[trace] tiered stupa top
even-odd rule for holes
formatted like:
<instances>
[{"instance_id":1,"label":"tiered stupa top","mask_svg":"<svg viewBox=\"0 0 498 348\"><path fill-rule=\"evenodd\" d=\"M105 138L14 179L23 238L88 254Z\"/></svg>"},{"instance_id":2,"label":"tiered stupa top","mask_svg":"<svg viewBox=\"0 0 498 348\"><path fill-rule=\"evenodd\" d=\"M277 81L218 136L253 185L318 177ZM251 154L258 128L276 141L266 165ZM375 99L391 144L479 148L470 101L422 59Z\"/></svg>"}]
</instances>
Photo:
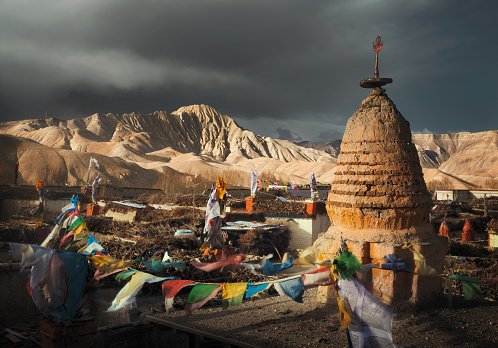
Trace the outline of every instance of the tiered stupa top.
<instances>
[{"instance_id":1,"label":"tiered stupa top","mask_svg":"<svg viewBox=\"0 0 498 348\"><path fill-rule=\"evenodd\" d=\"M431 198L426 188L416 149L411 140L411 133L409 124L400 113L390 98L380 89L376 89L363 101L361 106L348 121L342 143L331 191L328 198L328 211L335 227L342 230L404 230L427 224L431 205Z\"/></svg>"}]
</instances>

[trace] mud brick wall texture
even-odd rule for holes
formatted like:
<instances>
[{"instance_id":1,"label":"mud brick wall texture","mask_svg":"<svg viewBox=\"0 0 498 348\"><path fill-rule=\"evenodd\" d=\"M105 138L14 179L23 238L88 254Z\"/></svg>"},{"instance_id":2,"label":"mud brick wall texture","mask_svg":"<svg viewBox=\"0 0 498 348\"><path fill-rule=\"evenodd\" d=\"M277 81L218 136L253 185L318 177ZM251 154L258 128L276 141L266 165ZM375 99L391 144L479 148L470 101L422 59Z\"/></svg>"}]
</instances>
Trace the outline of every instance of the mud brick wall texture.
<instances>
[{"instance_id":1,"label":"mud brick wall texture","mask_svg":"<svg viewBox=\"0 0 498 348\"><path fill-rule=\"evenodd\" d=\"M373 92L363 101L361 106L348 121L337 163L337 169L327 203L328 213L335 226L342 229L376 229L399 230L408 229L414 226L427 224L431 205L431 197L426 188L416 149L411 140L411 133L409 123L400 113L391 99L384 93Z\"/></svg>"}]
</instances>

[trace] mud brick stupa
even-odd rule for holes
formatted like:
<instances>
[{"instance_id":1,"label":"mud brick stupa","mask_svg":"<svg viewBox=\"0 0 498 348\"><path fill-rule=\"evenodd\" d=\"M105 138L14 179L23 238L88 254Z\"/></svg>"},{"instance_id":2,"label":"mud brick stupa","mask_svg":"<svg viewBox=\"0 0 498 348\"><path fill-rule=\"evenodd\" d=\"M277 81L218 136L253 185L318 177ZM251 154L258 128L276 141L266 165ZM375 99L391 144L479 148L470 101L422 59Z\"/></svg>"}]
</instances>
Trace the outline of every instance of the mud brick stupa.
<instances>
[{"instance_id":1,"label":"mud brick stupa","mask_svg":"<svg viewBox=\"0 0 498 348\"><path fill-rule=\"evenodd\" d=\"M427 264L433 267L439 275L442 271L444 259L448 247L446 238L438 237L429 221L431 198L425 184L416 149L412 142L409 122L403 117L382 87L393 80L379 77L378 54L384 44L378 36L374 46L376 56L374 77L361 81L361 87L373 89L348 121L342 142L335 174L327 202L327 210L333 225L315 242L315 246L327 255L335 255L343 239L362 264L381 262L385 255L394 254L414 265L414 250L424 256ZM421 275L422 270L415 268L414 273L395 272L374 267L370 272L361 273L361 282L384 302L398 306L410 303L424 305L436 302L442 291L441 277Z\"/></svg>"}]
</instances>

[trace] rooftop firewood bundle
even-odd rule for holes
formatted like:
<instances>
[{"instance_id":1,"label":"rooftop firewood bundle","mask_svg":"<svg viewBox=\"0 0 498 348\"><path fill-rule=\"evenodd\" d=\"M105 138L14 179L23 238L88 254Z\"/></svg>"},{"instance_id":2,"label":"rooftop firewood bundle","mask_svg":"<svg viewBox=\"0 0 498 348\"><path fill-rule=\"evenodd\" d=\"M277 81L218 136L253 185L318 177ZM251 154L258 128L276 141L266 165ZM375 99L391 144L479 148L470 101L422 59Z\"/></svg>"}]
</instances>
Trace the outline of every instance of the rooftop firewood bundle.
<instances>
[{"instance_id":1,"label":"rooftop firewood bundle","mask_svg":"<svg viewBox=\"0 0 498 348\"><path fill-rule=\"evenodd\" d=\"M149 204L168 204L192 207L190 206L201 207L205 207L208 199L208 195L190 194L174 194L156 193L154 194L146 194L138 196L137 199L145 202Z\"/></svg>"},{"instance_id":2,"label":"rooftop firewood bundle","mask_svg":"<svg viewBox=\"0 0 498 348\"><path fill-rule=\"evenodd\" d=\"M488 224L487 227L488 231L495 232L493 233L498 233L498 220L497 218L493 218Z\"/></svg>"},{"instance_id":3,"label":"rooftop firewood bundle","mask_svg":"<svg viewBox=\"0 0 498 348\"><path fill-rule=\"evenodd\" d=\"M480 212L484 215L485 206L488 213L488 215L498 217L498 197L487 197L486 199L482 198L473 200L471 203L472 209L473 209ZM483 203L486 202L486 204Z\"/></svg>"},{"instance_id":4,"label":"rooftop firewood bundle","mask_svg":"<svg viewBox=\"0 0 498 348\"><path fill-rule=\"evenodd\" d=\"M290 239L290 232L288 228L284 226L279 227L271 230L259 229L257 228L246 232L240 235L238 241L240 249L244 253L262 256L270 253L274 254L276 250L282 255L288 247Z\"/></svg>"},{"instance_id":5,"label":"rooftop firewood bundle","mask_svg":"<svg viewBox=\"0 0 498 348\"><path fill-rule=\"evenodd\" d=\"M264 213L260 212L256 213L249 213L237 211L238 212L234 212L226 213L224 220L224 221L229 222L244 221L261 222L265 222L265 217Z\"/></svg>"},{"instance_id":6,"label":"rooftop firewood bundle","mask_svg":"<svg viewBox=\"0 0 498 348\"><path fill-rule=\"evenodd\" d=\"M304 201L298 202L291 201L283 202L277 199L261 199L256 201L256 211L261 212L267 215L278 215L283 216L298 215L302 215L306 213L305 205Z\"/></svg>"}]
</instances>

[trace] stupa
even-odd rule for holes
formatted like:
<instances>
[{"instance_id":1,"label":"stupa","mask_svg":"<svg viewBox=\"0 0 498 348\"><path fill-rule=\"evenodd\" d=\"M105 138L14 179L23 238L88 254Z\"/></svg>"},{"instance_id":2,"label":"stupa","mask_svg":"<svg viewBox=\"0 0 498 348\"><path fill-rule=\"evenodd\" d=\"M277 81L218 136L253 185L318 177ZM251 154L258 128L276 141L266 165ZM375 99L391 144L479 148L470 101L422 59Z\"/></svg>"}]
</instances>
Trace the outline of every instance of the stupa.
<instances>
[{"instance_id":1,"label":"stupa","mask_svg":"<svg viewBox=\"0 0 498 348\"><path fill-rule=\"evenodd\" d=\"M334 178L327 202L327 210L333 225L315 243L316 247L330 257L337 252L342 240L346 241L350 249L363 264L382 262L384 255L393 254L414 264L414 250L424 256L426 263L434 268L439 275L442 271L444 259L447 252L447 240L438 236L429 221L431 197L426 187L416 148L412 142L409 122L403 117L382 87L392 82L392 78L379 78L378 55L383 46L381 38L377 37L374 48L376 58L374 77L361 81L360 86L373 89L348 121L342 142ZM402 304L406 303L423 304L437 301L442 289L440 277L422 275L422 270L416 269L414 273L395 272L374 267L371 271L361 274L360 279L365 286L385 302L391 304Z\"/></svg>"}]
</instances>

